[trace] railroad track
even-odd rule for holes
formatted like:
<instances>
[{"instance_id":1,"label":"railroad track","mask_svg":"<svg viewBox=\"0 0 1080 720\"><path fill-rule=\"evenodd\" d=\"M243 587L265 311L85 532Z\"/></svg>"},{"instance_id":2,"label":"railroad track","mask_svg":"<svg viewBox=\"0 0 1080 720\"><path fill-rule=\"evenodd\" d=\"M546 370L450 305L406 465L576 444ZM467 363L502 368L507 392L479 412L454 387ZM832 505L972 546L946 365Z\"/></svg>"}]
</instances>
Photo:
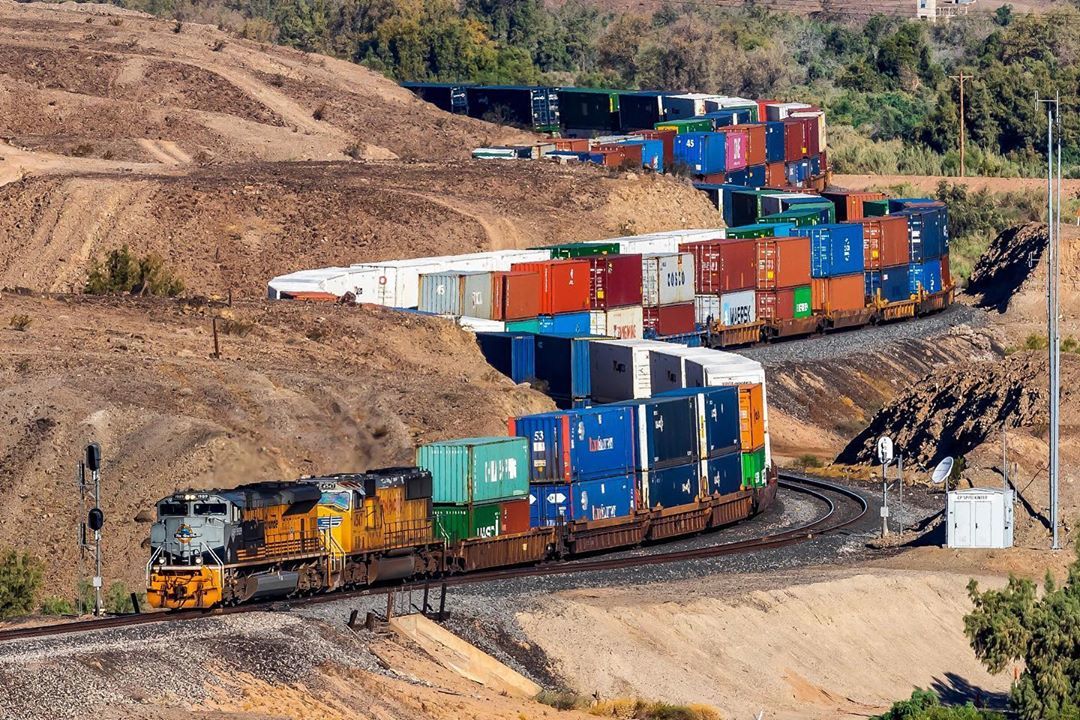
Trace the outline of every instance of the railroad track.
<instances>
[{"instance_id":1,"label":"railroad track","mask_svg":"<svg viewBox=\"0 0 1080 720\"><path fill-rule=\"evenodd\" d=\"M847 487L808 477L786 473L780 475L779 487L811 497L825 504L826 512L809 523L756 538L668 552L632 556L595 558L548 563L532 566L484 571L438 579L438 585L457 586L517 578L584 573L713 558L792 545L849 527L860 520L867 512L868 504L862 495ZM0 642L29 639L209 617L261 610L273 610L281 607L283 602L290 606L307 605L384 594L390 591L417 590L433 583L414 582L403 584L332 593L284 601L274 600L206 611L200 610L164 612L118 616L41 626L0 631ZM837 503L830 494L837 496L855 507L855 512L841 518Z\"/></svg>"}]
</instances>

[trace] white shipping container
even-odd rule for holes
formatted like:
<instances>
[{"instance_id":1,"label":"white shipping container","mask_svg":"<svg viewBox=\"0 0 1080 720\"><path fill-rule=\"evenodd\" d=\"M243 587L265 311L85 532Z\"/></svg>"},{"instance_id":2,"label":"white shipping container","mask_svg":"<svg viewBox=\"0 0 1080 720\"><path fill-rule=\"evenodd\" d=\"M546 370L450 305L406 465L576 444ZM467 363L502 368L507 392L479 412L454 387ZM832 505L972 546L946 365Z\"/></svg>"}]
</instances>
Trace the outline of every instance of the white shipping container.
<instances>
[{"instance_id":1,"label":"white shipping container","mask_svg":"<svg viewBox=\"0 0 1080 720\"><path fill-rule=\"evenodd\" d=\"M692 253L673 253L660 255L647 255L643 257L643 294L642 307L653 307L692 302L694 298L694 259Z\"/></svg>"},{"instance_id":2,"label":"white shipping container","mask_svg":"<svg viewBox=\"0 0 1080 720\"><path fill-rule=\"evenodd\" d=\"M694 300L695 304L695 322L701 325L707 325L710 319L716 322L720 317L720 297L717 295L696 295Z\"/></svg>"},{"instance_id":3,"label":"white shipping container","mask_svg":"<svg viewBox=\"0 0 1080 720\"><path fill-rule=\"evenodd\" d=\"M643 308L639 306L626 306L628 307L613 308L606 311L590 311L590 334L622 339L641 339L643 335Z\"/></svg>"},{"instance_id":4,"label":"white shipping container","mask_svg":"<svg viewBox=\"0 0 1080 720\"><path fill-rule=\"evenodd\" d=\"M463 316L456 319L458 325L464 329L474 332L505 332L505 322L481 318Z\"/></svg>"},{"instance_id":5,"label":"white shipping container","mask_svg":"<svg viewBox=\"0 0 1080 720\"><path fill-rule=\"evenodd\" d=\"M267 291L268 298L272 300L281 299L283 294L290 294L312 292L324 292L333 294L339 297L352 288L349 281L350 269L342 267L329 267L317 269L299 271L275 277L268 282Z\"/></svg>"},{"instance_id":6,"label":"white shipping container","mask_svg":"<svg viewBox=\"0 0 1080 720\"><path fill-rule=\"evenodd\" d=\"M701 362L698 358L688 359L685 365L685 387L697 387L757 383L762 385L763 421L765 436L765 451L766 467L771 467L771 442L769 433L767 388L764 369L760 363L736 354L719 351L712 351L716 354L708 358L709 362Z\"/></svg>"},{"instance_id":7,"label":"white shipping container","mask_svg":"<svg viewBox=\"0 0 1080 720\"><path fill-rule=\"evenodd\" d=\"M803 103L770 103L766 105L766 119L769 121L778 121L786 119L791 113L810 108L810 105Z\"/></svg>"},{"instance_id":8,"label":"white shipping container","mask_svg":"<svg viewBox=\"0 0 1080 720\"><path fill-rule=\"evenodd\" d=\"M703 115L707 112L705 101L716 96L699 93L688 93L663 97L663 106L667 120L686 119Z\"/></svg>"},{"instance_id":9,"label":"white shipping container","mask_svg":"<svg viewBox=\"0 0 1080 720\"><path fill-rule=\"evenodd\" d=\"M659 341L637 340L600 340L590 342L591 397L594 403L605 403L651 397L650 350L665 344Z\"/></svg>"},{"instance_id":10,"label":"white shipping container","mask_svg":"<svg viewBox=\"0 0 1080 720\"><path fill-rule=\"evenodd\" d=\"M746 290L732 293L727 293L720 296L720 308L719 319L722 325L729 327L733 326L749 324L756 321L756 290Z\"/></svg>"},{"instance_id":11,"label":"white shipping container","mask_svg":"<svg viewBox=\"0 0 1080 720\"><path fill-rule=\"evenodd\" d=\"M686 364L688 360L695 359L702 363L710 363L712 355L715 351L707 348L695 347L665 343L669 347L653 349L650 353L650 385L653 395L672 390L681 389L687 386L685 381L686 373Z\"/></svg>"}]
</instances>

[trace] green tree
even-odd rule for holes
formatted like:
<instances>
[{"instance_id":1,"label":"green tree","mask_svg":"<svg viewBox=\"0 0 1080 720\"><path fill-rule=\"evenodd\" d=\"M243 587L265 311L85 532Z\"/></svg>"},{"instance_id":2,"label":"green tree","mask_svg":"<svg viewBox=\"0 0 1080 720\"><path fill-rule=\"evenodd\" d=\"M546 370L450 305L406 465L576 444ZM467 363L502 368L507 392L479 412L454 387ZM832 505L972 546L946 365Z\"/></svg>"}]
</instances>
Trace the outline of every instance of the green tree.
<instances>
[{"instance_id":1,"label":"green tree","mask_svg":"<svg viewBox=\"0 0 1080 720\"><path fill-rule=\"evenodd\" d=\"M889 711L872 720L995 720L1001 717L998 714L979 710L970 703L956 707L948 707L941 705L939 698L933 691L916 688L908 700L896 702Z\"/></svg>"},{"instance_id":2,"label":"green tree","mask_svg":"<svg viewBox=\"0 0 1080 720\"><path fill-rule=\"evenodd\" d=\"M174 296L183 291L184 283L165 267L163 259L152 253L140 259L135 257L125 245L108 253L103 263L96 259L92 261L88 279L84 291L89 294L121 294Z\"/></svg>"},{"instance_id":3,"label":"green tree","mask_svg":"<svg viewBox=\"0 0 1080 720\"><path fill-rule=\"evenodd\" d=\"M994 22L1000 26L1006 27L1011 23L1013 16L1013 6L1007 3L1006 4L999 6L994 13Z\"/></svg>"},{"instance_id":4,"label":"green tree","mask_svg":"<svg viewBox=\"0 0 1080 720\"><path fill-rule=\"evenodd\" d=\"M37 599L43 576L43 568L40 561L27 553L8 550L0 555L0 620L30 613L37 607Z\"/></svg>"},{"instance_id":5,"label":"green tree","mask_svg":"<svg viewBox=\"0 0 1080 720\"><path fill-rule=\"evenodd\" d=\"M979 592L977 581L972 580L967 588L975 609L964 618L966 633L977 656L991 672L1000 672L1014 664L1023 664L1023 672L1011 691L1011 704L1022 720L1073 720L1080 717L1080 554L1070 567L1065 585L1058 588L1048 572L1042 597L1038 598L1035 583L1011 576L1005 589Z\"/></svg>"}]
</instances>

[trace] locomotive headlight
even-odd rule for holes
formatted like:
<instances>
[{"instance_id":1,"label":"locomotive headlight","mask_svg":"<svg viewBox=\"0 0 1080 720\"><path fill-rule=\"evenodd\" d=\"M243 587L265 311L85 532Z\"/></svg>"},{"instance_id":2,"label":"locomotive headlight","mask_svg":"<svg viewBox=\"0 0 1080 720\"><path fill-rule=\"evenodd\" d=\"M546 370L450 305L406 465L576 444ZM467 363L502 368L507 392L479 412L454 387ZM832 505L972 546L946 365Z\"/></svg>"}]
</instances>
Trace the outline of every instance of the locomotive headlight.
<instances>
[{"instance_id":1,"label":"locomotive headlight","mask_svg":"<svg viewBox=\"0 0 1080 720\"><path fill-rule=\"evenodd\" d=\"M200 555L195 558L195 564L198 565L202 565L203 561L203 559Z\"/></svg>"}]
</instances>

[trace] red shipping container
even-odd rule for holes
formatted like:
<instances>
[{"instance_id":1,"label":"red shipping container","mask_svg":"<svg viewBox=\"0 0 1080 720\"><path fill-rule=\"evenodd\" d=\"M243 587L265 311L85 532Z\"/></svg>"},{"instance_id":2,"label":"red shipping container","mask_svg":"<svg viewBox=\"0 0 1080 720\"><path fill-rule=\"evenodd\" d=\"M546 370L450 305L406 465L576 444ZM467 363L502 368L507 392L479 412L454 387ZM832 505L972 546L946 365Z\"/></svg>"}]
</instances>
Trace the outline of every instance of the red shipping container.
<instances>
[{"instance_id":1,"label":"red shipping container","mask_svg":"<svg viewBox=\"0 0 1080 720\"><path fill-rule=\"evenodd\" d=\"M949 264L949 256L944 254L941 258L941 267L942 289L947 289L952 286L951 270Z\"/></svg>"},{"instance_id":2,"label":"red shipping container","mask_svg":"<svg viewBox=\"0 0 1080 720\"><path fill-rule=\"evenodd\" d=\"M829 172L828 164L827 159L827 153L826 149L822 148L820 152L820 171L822 177L826 177Z\"/></svg>"},{"instance_id":3,"label":"red shipping container","mask_svg":"<svg viewBox=\"0 0 1080 720\"><path fill-rule=\"evenodd\" d=\"M864 264L867 270L878 270L885 267L907 264L910 260L910 249L907 217L902 216L884 216L863 219L859 221L864 227Z\"/></svg>"},{"instance_id":4,"label":"red shipping container","mask_svg":"<svg viewBox=\"0 0 1080 720\"><path fill-rule=\"evenodd\" d=\"M518 263L510 265L513 271L519 270L540 273L540 314L549 315L563 313L584 311L589 309L589 294L590 262L584 259L564 259L530 263Z\"/></svg>"},{"instance_id":5,"label":"red shipping container","mask_svg":"<svg viewBox=\"0 0 1080 720\"><path fill-rule=\"evenodd\" d=\"M594 147L591 152L601 156L601 161L599 164L605 167L621 167L627 162L627 155L623 146L618 149L601 150Z\"/></svg>"},{"instance_id":6,"label":"red shipping container","mask_svg":"<svg viewBox=\"0 0 1080 720\"><path fill-rule=\"evenodd\" d=\"M769 290L777 288L788 288L810 284L811 268L811 240L807 237L784 237L780 238L756 238L757 276L757 288L761 290Z\"/></svg>"},{"instance_id":7,"label":"red shipping container","mask_svg":"<svg viewBox=\"0 0 1080 720\"><path fill-rule=\"evenodd\" d=\"M754 239L718 239L679 244L679 251L690 253L694 256L695 294L717 294L743 290L755 287L757 271L757 253Z\"/></svg>"},{"instance_id":8,"label":"red shipping container","mask_svg":"<svg viewBox=\"0 0 1080 720\"><path fill-rule=\"evenodd\" d=\"M702 182L712 184L722 184L726 183L726 174L721 172L722 173L713 173L700 176Z\"/></svg>"},{"instance_id":9,"label":"red shipping container","mask_svg":"<svg viewBox=\"0 0 1080 720\"><path fill-rule=\"evenodd\" d=\"M807 157L813 157L819 155L821 149L819 146L820 139L819 130L819 117L803 117L802 120L805 126L805 142L806 148L805 153Z\"/></svg>"},{"instance_id":10,"label":"red shipping container","mask_svg":"<svg viewBox=\"0 0 1080 720\"><path fill-rule=\"evenodd\" d=\"M766 130L765 125L754 124L752 125L741 125L739 126L747 131L748 138L747 153L747 164L751 166L766 164Z\"/></svg>"},{"instance_id":11,"label":"red shipping container","mask_svg":"<svg viewBox=\"0 0 1080 720\"><path fill-rule=\"evenodd\" d=\"M794 288L780 288L773 290L759 290L756 295L757 305L757 319L760 321L773 322L795 318L794 307L795 299Z\"/></svg>"},{"instance_id":12,"label":"red shipping container","mask_svg":"<svg viewBox=\"0 0 1080 720\"><path fill-rule=\"evenodd\" d=\"M591 309L602 310L625 306L640 305L642 301L642 283L643 277L642 258L641 254L617 255L597 256L589 258L590 268L589 288Z\"/></svg>"},{"instance_id":13,"label":"red shipping container","mask_svg":"<svg viewBox=\"0 0 1080 720\"><path fill-rule=\"evenodd\" d=\"M865 286L865 276L863 272L853 274L824 278L813 278L811 283L812 291L812 309L816 311L834 312L839 311L847 311L863 309L866 305Z\"/></svg>"},{"instance_id":14,"label":"red shipping container","mask_svg":"<svg viewBox=\"0 0 1080 720\"><path fill-rule=\"evenodd\" d=\"M787 188L786 166L784 162L771 163L766 165L766 185L775 188Z\"/></svg>"},{"instance_id":15,"label":"red shipping container","mask_svg":"<svg viewBox=\"0 0 1080 720\"><path fill-rule=\"evenodd\" d=\"M524 499L510 500L500 503L500 516L499 535L508 535L528 532L530 528L530 499Z\"/></svg>"},{"instance_id":16,"label":"red shipping container","mask_svg":"<svg viewBox=\"0 0 1080 720\"><path fill-rule=\"evenodd\" d=\"M657 139L661 140L663 148L663 160L665 167L671 167L674 163L674 144L675 138L678 133L674 130L638 130L629 134L649 139Z\"/></svg>"},{"instance_id":17,"label":"red shipping container","mask_svg":"<svg viewBox=\"0 0 1080 720\"><path fill-rule=\"evenodd\" d=\"M693 302L644 308L644 329L652 330L661 336L681 335L695 332L695 307Z\"/></svg>"},{"instance_id":18,"label":"red shipping container","mask_svg":"<svg viewBox=\"0 0 1080 720\"><path fill-rule=\"evenodd\" d=\"M492 319L505 321L532 318L540 314L541 277L538 272L492 272Z\"/></svg>"},{"instance_id":19,"label":"red shipping container","mask_svg":"<svg viewBox=\"0 0 1080 720\"><path fill-rule=\"evenodd\" d=\"M635 144L606 143L594 146L594 151L599 152L620 152L624 154L626 163L632 163L636 166L642 166L642 146Z\"/></svg>"},{"instance_id":20,"label":"red shipping container","mask_svg":"<svg viewBox=\"0 0 1080 720\"><path fill-rule=\"evenodd\" d=\"M865 217L863 203L868 200L875 200L884 199L884 194L871 192L845 191L829 191L821 193L823 197L833 202L836 207L836 222L845 222L861 220Z\"/></svg>"},{"instance_id":21,"label":"red shipping container","mask_svg":"<svg viewBox=\"0 0 1080 720\"><path fill-rule=\"evenodd\" d=\"M567 152L588 152L590 149L590 141L586 138L559 138L552 141L558 151Z\"/></svg>"},{"instance_id":22,"label":"red shipping container","mask_svg":"<svg viewBox=\"0 0 1080 720\"><path fill-rule=\"evenodd\" d=\"M799 160L807 156L806 129L806 123L801 119L788 119L783 121L784 125L785 153L785 160L790 162Z\"/></svg>"}]
</instances>

